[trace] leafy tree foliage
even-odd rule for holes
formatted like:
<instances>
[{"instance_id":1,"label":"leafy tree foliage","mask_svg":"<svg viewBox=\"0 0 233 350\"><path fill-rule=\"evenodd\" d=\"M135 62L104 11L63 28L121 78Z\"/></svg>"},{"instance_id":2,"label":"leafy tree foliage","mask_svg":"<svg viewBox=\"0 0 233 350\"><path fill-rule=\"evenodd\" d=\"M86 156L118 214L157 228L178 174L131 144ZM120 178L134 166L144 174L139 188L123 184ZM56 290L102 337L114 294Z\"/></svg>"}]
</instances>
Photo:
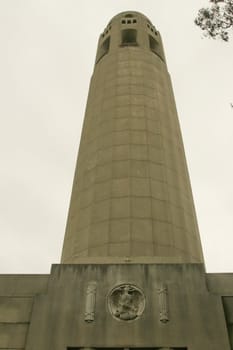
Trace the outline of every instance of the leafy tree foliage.
<instances>
[{"instance_id":1,"label":"leafy tree foliage","mask_svg":"<svg viewBox=\"0 0 233 350\"><path fill-rule=\"evenodd\" d=\"M209 0L211 4L208 8L201 8L198 12L197 16L195 19L195 24L201 28L204 32L204 35L213 38L219 38L225 41L229 41L229 33L232 28L233 30L233 0Z\"/></svg>"}]
</instances>

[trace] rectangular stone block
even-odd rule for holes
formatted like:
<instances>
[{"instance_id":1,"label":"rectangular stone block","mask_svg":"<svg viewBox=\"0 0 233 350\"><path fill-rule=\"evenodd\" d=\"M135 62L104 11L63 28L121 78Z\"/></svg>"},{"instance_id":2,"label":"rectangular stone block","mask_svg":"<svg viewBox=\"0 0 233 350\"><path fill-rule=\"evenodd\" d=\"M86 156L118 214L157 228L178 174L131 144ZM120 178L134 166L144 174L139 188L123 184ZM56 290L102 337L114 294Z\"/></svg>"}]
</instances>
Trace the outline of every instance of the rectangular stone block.
<instances>
[{"instance_id":1,"label":"rectangular stone block","mask_svg":"<svg viewBox=\"0 0 233 350\"><path fill-rule=\"evenodd\" d=\"M126 198L113 198L111 202L111 218L118 218L122 217L122 218L131 216L130 215L130 198L128 197L124 197Z\"/></svg>"},{"instance_id":2,"label":"rectangular stone block","mask_svg":"<svg viewBox=\"0 0 233 350\"><path fill-rule=\"evenodd\" d=\"M88 240L90 229L90 225L87 226L87 227L77 231L78 232L78 236L79 238L78 243L76 237L72 237L69 245L70 245L72 253L73 254L74 254L76 249L78 253L87 249L88 249Z\"/></svg>"},{"instance_id":3,"label":"rectangular stone block","mask_svg":"<svg viewBox=\"0 0 233 350\"><path fill-rule=\"evenodd\" d=\"M171 205L171 215L173 224L179 227L185 227L185 217L184 210L181 208L174 205Z\"/></svg>"},{"instance_id":4,"label":"rectangular stone block","mask_svg":"<svg viewBox=\"0 0 233 350\"><path fill-rule=\"evenodd\" d=\"M98 256L103 257L107 255L108 249L108 245L106 244L104 245L99 245L95 247L89 247L88 250L88 256L92 257L93 255L93 257Z\"/></svg>"},{"instance_id":5,"label":"rectangular stone block","mask_svg":"<svg viewBox=\"0 0 233 350\"><path fill-rule=\"evenodd\" d=\"M109 148L103 149L103 148L98 151L98 158L99 164L103 164L107 162L110 162L112 159L113 148L111 147L107 147Z\"/></svg>"},{"instance_id":6,"label":"rectangular stone block","mask_svg":"<svg viewBox=\"0 0 233 350\"><path fill-rule=\"evenodd\" d=\"M129 113L128 116L124 114L125 117L120 118L116 118L115 121L115 131L129 130L130 120L128 117L129 117Z\"/></svg>"},{"instance_id":7,"label":"rectangular stone block","mask_svg":"<svg viewBox=\"0 0 233 350\"><path fill-rule=\"evenodd\" d=\"M159 123L158 120L155 120L147 119L147 127L149 132L156 134L160 134L161 132L161 128Z\"/></svg>"},{"instance_id":8,"label":"rectangular stone block","mask_svg":"<svg viewBox=\"0 0 233 350\"><path fill-rule=\"evenodd\" d=\"M149 164L150 170L150 177L155 180L160 181L164 181L165 179L165 174L164 167L161 165L150 162Z\"/></svg>"},{"instance_id":9,"label":"rectangular stone block","mask_svg":"<svg viewBox=\"0 0 233 350\"><path fill-rule=\"evenodd\" d=\"M161 136L158 134L153 133L149 132L148 133L147 137L148 141L148 144L158 149L161 149L162 147L162 143Z\"/></svg>"},{"instance_id":10,"label":"rectangular stone block","mask_svg":"<svg viewBox=\"0 0 233 350\"><path fill-rule=\"evenodd\" d=\"M170 214L168 208L168 203L165 201L158 200L152 199L152 215L154 220L160 221L169 222L170 218Z\"/></svg>"},{"instance_id":11,"label":"rectangular stone block","mask_svg":"<svg viewBox=\"0 0 233 350\"><path fill-rule=\"evenodd\" d=\"M125 197L130 195L130 178L125 177L127 178L123 178L113 179L112 182L112 197Z\"/></svg>"},{"instance_id":12,"label":"rectangular stone block","mask_svg":"<svg viewBox=\"0 0 233 350\"><path fill-rule=\"evenodd\" d=\"M25 344L26 336L28 328L28 324L19 324L9 323L11 324L0 323L0 349L7 349L18 348L16 349L24 348Z\"/></svg>"},{"instance_id":13,"label":"rectangular stone block","mask_svg":"<svg viewBox=\"0 0 233 350\"><path fill-rule=\"evenodd\" d=\"M148 149L146 145L141 145L131 144L130 147L130 155L131 159L138 160L148 160Z\"/></svg>"},{"instance_id":14,"label":"rectangular stone block","mask_svg":"<svg viewBox=\"0 0 233 350\"><path fill-rule=\"evenodd\" d=\"M107 199L109 199L111 196L111 180L99 183L96 183L92 192L94 193L93 197L95 202L101 201ZM92 201L93 203L93 200ZM90 203L91 205L91 202Z\"/></svg>"},{"instance_id":15,"label":"rectangular stone block","mask_svg":"<svg viewBox=\"0 0 233 350\"><path fill-rule=\"evenodd\" d=\"M112 156L113 161L116 160L126 160L130 159L130 145L128 144L121 144L123 145L114 146L113 149L113 158Z\"/></svg>"},{"instance_id":16,"label":"rectangular stone block","mask_svg":"<svg viewBox=\"0 0 233 350\"><path fill-rule=\"evenodd\" d=\"M29 322L30 318L31 308L32 308L33 298L27 298L19 297L21 298L11 297L0 297L0 323L18 323Z\"/></svg>"},{"instance_id":17,"label":"rectangular stone block","mask_svg":"<svg viewBox=\"0 0 233 350\"><path fill-rule=\"evenodd\" d=\"M108 133L110 134L106 134L98 139L98 143L97 145L98 149L105 149L113 146L113 133Z\"/></svg>"},{"instance_id":18,"label":"rectangular stone block","mask_svg":"<svg viewBox=\"0 0 233 350\"><path fill-rule=\"evenodd\" d=\"M142 242L132 242L131 252L132 256L140 256L142 253L143 251L143 256L153 256L154 252L154 247L152 243Z\"/></svg>"},{"instance_id":19,"label":"rectangular stone block","mask_svg":"<svg viewBox=\"0 0 233 350\"><path fill-rule=\"evenodd\" d=\"M130 255L130 243L122 242L120 243L110 243L109 246L109 254L110 256L121 257L121 256L126 257Z\"/></svg>"},{"instance_id":20,"label":"rectangular stone block","mask_svg":"<svg viewBox=\"0 0 233 350\"><path fill-rule=\"evenodd\" d=\"M109 236L109 240L111 243L128 242L130 241L131 234L130 231L131 225L131 221L128 219L120 219L118 220L111 220L110 223Z\"/></svg>"},{"instance_id":21,"label":"rectangular stone block","mask_svg":"<svg viewBox=\"0 0 233 350\"><path fill-rule=\"evenodd\" d=\"M152 213L151 208L152 204L151 203L151 197L131 197L131 201L132 215L134 218L151 218Z\"/></svg>"},{"instance_id":22,"label":"rectangular stone block","mask_svg":"<svg viewBox=\"0 0 233 350\"><path fill-rule=\"evenodd\" d=\"M151 194L153 198L161 200L167 200L168 198L168 194L166 190L166 186L164 182L160 181L158 181L151 179L150 182L151 190Z\"/></svg>"},{"instance_id":23,"label":"rectangular stone block","mask_svg":"<svg viewBox=\"0 0 233 350\"><path fill-rule=\"evenodd\" d=\"M130 143L130 135L129 131L117 131L119 132L114 132L112 136L113 138L113 144L116 145L126 145Z\"/></svg>"},{"instance_id":24,"label":"rectangular stone block","mask_svg":"<svg viewBox=\"0 0 233 350\"><path fill-rule=\"evenodd\" d=\"M130 106L117 106L116 111L116 118L127 118L131 115L130 112Z\"/></svg>"},{"instance_id":25,"label":"rectangular stone block","mask_svg":"<svg viewBox=\"0 0 233 350\"><path fill-rule=\"evenodd\" d=\"M81 192L77 193L77 197L78 195L79 199L77 199L77 204L79 201L80 208L84 208L89 206L94 200L94 191L93 187L88 189L87 189Z\"/></svg>"},{"instance_id":26,"label":"rectangular stone block","mask_svg":"<svg viewBox=\"0 0 233 350\"><path fill-rule=\"evenodd\" d=\"M133 177L148 178L149 176L149 162L147 161L135 160L131 160L130 163L130 175Z\"/></svg>"},{"instance_id":27,"label":"rectangular stone block","mask_svg":"<svg viewBox=\"0 0 233 350\"><path fill-rule=\"evenodd\" d=\"M91 206L84 208L80 210L80 213L78 218L76 217L74 218L73 223L73 227L75 227L77 229L83 229L90 225L91 221Z\"/></svg>"},{"instance_id":28,"label":"rectangular stone block","mask_svg":"<svg viewBox=\"0 0 233 350\"><path fill-rule=\"evenodd\" d=\"M49 278L49 274L33 275L9 275L0 275L0 296L21 296L25 297L32 296L39 293L44 293L47 289L48 282Z\"/></svg>"},{"instance_id":29,"label":"rectangular stone block","mask_svg":"<svg viewBox=\"0 0 233 350\"><path fill-rule=\"evenodd\" d=\"M110 210L111 200L109 199L107 199L94 204L91 212L92 222L97 222L109 219L110 215Z\"/></svg>"},{"instance_id":30,"label":"rectangular stone block","mask_svg":"<svg viewBox=\"0 0 233 350\"><path fill-rule=\"evenodd\" d=\"M130 105L131 101L131 97L128 93L127 95L118 95L116 99L116 102L117 106L125 106Z\"/></svg>"},{"instance_id":31,"label":"rectangular stone block","mask_svg":"<svg viewBox=\"0 0 233 350\"><path fill-rule=\"evenodd\" d=\"M136 178L132 177L131 180L131 194L132 196L147 197L151 195L150 182L148 178Z\"/></svg>"},{"instance_id":32,"label":"rectangular stone block","mask_svg":"<svg viewBox=\"0 0 233 350\"><path fill-rule=\"evenodd\" d=\"M105 164L104 164L97 167L95 179L96 179L96 182L101 182L110 180L112 177L112 163L110 162Z\"/></svg>"},{"instance_id":33,"label":"rectangular stone block","mask_svg":"<svg viewBox=\"0 0 233 350\"><path fill-rule=\"evenodd\" d=\"M230 323L233 327L233 296L229 297L223 297L223 302L225 314L227 322L230 326Z\"/></svg>"},{"instance_id":34,"label":"rectangular stone block","mask_svg":"<svg viewBox=\"0 0 233 350\"><path fill-rule=\"evenodd\" d=\"M167 245L167 242L173 242L173 236L172 227L170 223L157 221L153 221L153 238L154 242L158 245L165 246Z\"/></svg>"},{"instance_id":35,"label":"rectangular stone block","mask_svg":"<svg viewBox=\"0 0 233 350\"><path fill-rule=\"evenodd\" d=\"M146 124L146 120L142 118L131 118L130 123L130 129L133 130L145 130L147 129Z\"/></svg>"},{"instance_id":36,"label":"rectangular stone block","mask_svg":"<svg viewBox=\"0 0 233 350\"><path fill-rule=\"evenodd\" d=\"M152 228L153 224L152 220L144 219L138 219L133 218L131 221L132 232L131 233L132 241L143 242L153 243L153 235Z\"/></svg>"},{"instance_id":37,"label":"rectangular stone block","mask_svg":"<svg viewBox=\"0 0 233 350\"><path fill-rule=\"evenodd\" d=\"M131 116L134 118L143 118L145 115L144 110L144 106L134 105L132 106L131 107Z\"/></svg>"},{"instance_id":38,"label":"rectangular stone block","mask_svg":"<svg viewBox=\"0 0 233 350\"><path fill-rule=\"evenodd\" d=\"M125 94L129 95L130 91L130 85L118 85L116 91L116 93L118 96L123 95L127 95ZM120 74L117 74L120 76L121 74L121 72L118 71Z\"/></svg>"},{"instance_id":39,"label":"rectangular stone block","mask_svg":"<svg viewBox=\"0 0 233 350\"><path fill-rule=\"evenodd\" d=\"M109 239L109 223L106 219L106 221L96 223L92 225L91 224L90 230L90 235L89 235L88 240L88 245L91 247L95 247L95 246L107 244L107 243ZM89 240L89 238L91 234L91 240Z\"/></svg>"},{"instance_id":40,"label":"rectangular stone block","mask_svg":"<svg viewBox=\"0 0 233 350\"><path fill-rule=\"evenodd\" d=\"M128 160L124 160L120 161L114 161L113 164L113 177L116 178L124 178L129 176L130 170L130 161Z\"/></svg>"},{"instance_id":41,"label":"rectangular stone block","mask_svg":"<svg viewBox=\"0 0 233 350\"><path fill-rule=\"evenodd\" d=\"M131 143L133 144L140 145L146 145L147 143L147 133L144 131L131 131L130 134Z\"/></svg>"}]
</instances>

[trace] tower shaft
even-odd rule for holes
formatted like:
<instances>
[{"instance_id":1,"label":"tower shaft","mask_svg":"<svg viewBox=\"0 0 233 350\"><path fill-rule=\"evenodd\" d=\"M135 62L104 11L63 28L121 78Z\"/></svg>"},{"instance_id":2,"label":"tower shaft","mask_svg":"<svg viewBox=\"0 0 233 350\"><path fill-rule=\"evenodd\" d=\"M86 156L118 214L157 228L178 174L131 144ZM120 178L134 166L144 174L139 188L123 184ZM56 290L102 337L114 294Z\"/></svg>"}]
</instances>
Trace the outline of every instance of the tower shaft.
<instances>
[{"instance_id":1,"label":"tower shaft","mask_svg":"<svg viewBox=\"0 0 233 350\"><path fill-rule=\"evenodd\" d=\"M164 262L203 262L203 257L182 140L171 83L165 60L160 34L146 17L136 12L118 14L108 25L99 40L95 67L91 81L72 193L61 263L76 263L85 258L114 258L121 257L140 258L155 258Z\"/></svg>"}]
</instances>

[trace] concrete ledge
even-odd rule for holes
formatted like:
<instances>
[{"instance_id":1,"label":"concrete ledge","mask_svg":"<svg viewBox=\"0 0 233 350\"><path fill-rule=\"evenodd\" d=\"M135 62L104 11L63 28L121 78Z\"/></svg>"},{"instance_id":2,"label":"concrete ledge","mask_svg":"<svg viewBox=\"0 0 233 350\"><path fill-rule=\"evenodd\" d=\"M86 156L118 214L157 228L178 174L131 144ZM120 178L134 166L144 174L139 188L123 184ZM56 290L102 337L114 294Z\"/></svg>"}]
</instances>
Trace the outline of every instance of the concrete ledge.
<instances>
[{"instance_id":1,"label":"concrete ledge","mask_svg":"<svg viewBox=\"0 0 233 350\"><path fill-rule=\"evenodd\" d=\"M209 274L206 274L206 279L208 288L211 293L214 293L219 294L222 296L233 296L233 273L213 273Z\"/></svg>"},{"instance_id":2,"label":"concrete ledge","mask_svg":"<svg viewBox=\"0 0 233 350\"><path fill-rule=\"evenodd\" d=\"M39 293L42 293L46 291L49 278L49 275L39 275L41 274L36 275L28 274L29 275L5 274L0 276L0 296L5 296L9 297L16 296L22 296L24 297L33 296Z\"/></svg>"},{"instance_id":3,"label":"concrete ledge","mask_svg":"<svg viewBox=\"0 0 233 350\"><path fill-rule=\"evenodd\" d=\"M95 264L182 264L190 264L190 257L188 257L186 262L185 259L181 257L148 257L144 256L138 257L130 257L124 256L126 257L77 257L74 264L72 257L72 261L67 260L60 265L73 264L71 265L80 264L90 264L88 265ZM199 264L203 265L202 263L193 261L191 264Z\"/></svg>"}]
</instances>

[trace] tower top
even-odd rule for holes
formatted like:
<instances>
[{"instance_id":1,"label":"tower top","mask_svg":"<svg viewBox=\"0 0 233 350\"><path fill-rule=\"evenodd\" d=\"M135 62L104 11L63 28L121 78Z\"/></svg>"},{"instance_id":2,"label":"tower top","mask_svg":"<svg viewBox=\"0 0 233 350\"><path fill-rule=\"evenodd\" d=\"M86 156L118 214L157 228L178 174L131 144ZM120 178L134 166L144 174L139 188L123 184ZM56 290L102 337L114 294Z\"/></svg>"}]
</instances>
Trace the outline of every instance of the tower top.
<instances>
[{"instance_id":1,"label":"tower top","mask_svg":"<svg viewBox=\"0 0 233 350\"><path fill-rule=\"evenodd\" d=\"M128 10L130 11L125 11L121 12L116 15L110 20L109 24L114 20L118 20L119 18L126 19L138 18L140 17L145 19L149 24L153 26L151 22L148 17L143 14L143 13L136 11Z\"/></svg>"},{"instance_id":2,"label":"tower top","mask_svg":"<svg viewBox=\"0 0 233 350\"><path fill-rule=\"evenodd\" d=\"M162 42L159 31L155 27L147 17L142 14L138 12L132 11L126 11L120 13L112 18L103 31L100 35L99 39L97 52L96 59L96 65L106 53L116 53L119 49L119 47L137 46L145 50L150 50L159 55L161 59L165 62L165 57L164 55Z\"/></svg>"}]
</instances>

